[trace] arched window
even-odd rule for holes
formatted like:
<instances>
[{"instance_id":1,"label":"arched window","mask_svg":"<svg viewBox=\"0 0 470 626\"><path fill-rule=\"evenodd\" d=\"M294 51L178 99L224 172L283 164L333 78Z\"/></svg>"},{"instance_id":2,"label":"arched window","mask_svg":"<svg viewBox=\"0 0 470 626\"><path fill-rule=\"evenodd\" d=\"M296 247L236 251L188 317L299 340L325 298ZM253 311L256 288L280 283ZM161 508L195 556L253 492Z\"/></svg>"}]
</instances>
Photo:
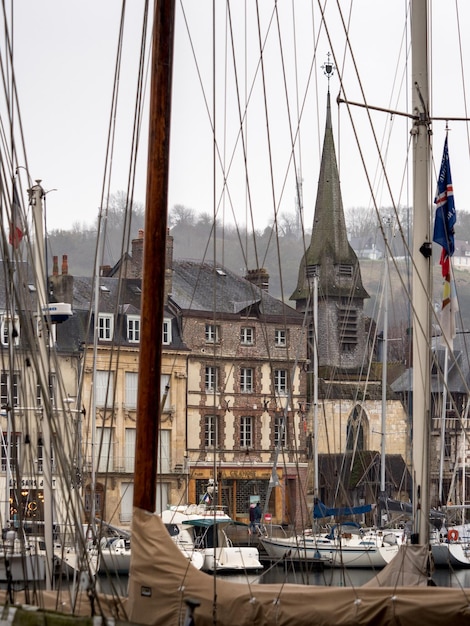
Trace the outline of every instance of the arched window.
<instances>
[{"instance_id":1,"label":"arched window","mask_svg":"<svg viewBox=\"0 0 470 626\"><path fill-rule=\"evenodd\" d=\"M367 425L367 420L365 412L361 406L356 405L350 415L348 419L346 437L347 435L346 446L346 451L361 450L365 450L365 437Z\"/></svg>"}]
</instances>

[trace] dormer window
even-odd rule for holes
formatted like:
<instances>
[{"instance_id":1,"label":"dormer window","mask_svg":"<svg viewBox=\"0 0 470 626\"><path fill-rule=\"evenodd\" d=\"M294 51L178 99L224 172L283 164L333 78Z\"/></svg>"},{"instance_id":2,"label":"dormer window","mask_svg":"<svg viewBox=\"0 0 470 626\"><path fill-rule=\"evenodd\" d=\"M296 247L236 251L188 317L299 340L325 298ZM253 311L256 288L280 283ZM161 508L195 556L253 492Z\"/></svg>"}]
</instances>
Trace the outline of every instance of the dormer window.
<instances>
[{"instance_id":1,"label":"dormer window","mask_svg":"<svg viewBox=\"0 0 470 626\"><path fill-rule=\"evenodd\" d=\"M19 345L20 334L19 319L17 316L12 317L9 315L3 315L1 319L0 341L3 346L14 345L16 346Z\"/></svg>"},{"instance_id":2,"label":"dormer window","mask_svg":"<svg viewBox=\"0 0 470 626\"><path fill-rule=\"evenodd\" d=\"M165 318L163 322L163 329L162 342L164 345L168 345L172 343L172 324L171 319L167 318Z\"/></svg>"},{"instance_id":3,"label":"dormer window","mask_svg":"<svg viewBox=\"0 0 470 626\"><path fill-rule=\"evenodd\" d=\"M130 343L138 343L140 340L140 316L134 315L127 315L127 338Z\"/></svg>"},{"instance_id":4,"label":"dormer window","mask_svg":"<svg viewBox=\"0 0 470 626\"><path fill-rule=\"evenodd\" d=\"M113 337L114 323L114 319L112 314L99 314L98 321L98 339L104 341L112 341Z\"/></svg>"}]
</instances>

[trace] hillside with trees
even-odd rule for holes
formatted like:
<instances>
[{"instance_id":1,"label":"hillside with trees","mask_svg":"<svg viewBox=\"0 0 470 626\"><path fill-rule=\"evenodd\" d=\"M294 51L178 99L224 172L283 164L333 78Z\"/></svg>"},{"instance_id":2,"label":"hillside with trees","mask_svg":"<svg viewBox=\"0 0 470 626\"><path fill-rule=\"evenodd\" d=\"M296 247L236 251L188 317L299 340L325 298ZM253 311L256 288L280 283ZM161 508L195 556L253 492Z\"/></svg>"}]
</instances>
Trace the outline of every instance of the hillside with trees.
<instances>
[{"instance_id":1,"label":"hillside with trees","mask_svg":"<svg viewBox=\"0 0 470 626\"><path fill-rule=\"evenodd\" d=\"M212 216L177 204L171 210L169 216L169 229L174 238L174 256L179 259L210 260L216 255L218 262L243 277L248 270L263 266L269 274L269 290L272 295L287 302L296 287L300 261L310 242L310 231L300 232L295 215L281 215L277 224L277 230L267 227L262 231L252 233L243 228L217 223L213 226ZM377 221L364 209L350 209L346 214L349 238L360 259L363 282L370 296L366 304L366 314L376 320L384 269L382 228L371 229L371 224ZM122 249L130 251L131 241L145 225L143 205L134 204L130 213L125 194L121 193L111 196L106 221L102 264L113 266L120 258ZM53 255L60 257L67 253L70 274L92 276L97 246L97 224L87 227L76 224L71 230L53 230L48 235L48 257L50 262ZM390 269L391 291L389 303L390 338L404 337L411 315L408 294L411 282L411 268L407 262L407 248L399 242L408 240L410 235L406 232L394 237L391 244L396 262ZM470 311L470 271L455 270L455 275L460 307L458 329L467 329L470 325L467 312ZM438 262L439 252L437 245L434 254L434 301L436 310L440 305L442 279ZM470 214L459 212L458 245L470 239ZM401 223L409 223L408 209L402 209Z\"/></svg>"}]
</instances>

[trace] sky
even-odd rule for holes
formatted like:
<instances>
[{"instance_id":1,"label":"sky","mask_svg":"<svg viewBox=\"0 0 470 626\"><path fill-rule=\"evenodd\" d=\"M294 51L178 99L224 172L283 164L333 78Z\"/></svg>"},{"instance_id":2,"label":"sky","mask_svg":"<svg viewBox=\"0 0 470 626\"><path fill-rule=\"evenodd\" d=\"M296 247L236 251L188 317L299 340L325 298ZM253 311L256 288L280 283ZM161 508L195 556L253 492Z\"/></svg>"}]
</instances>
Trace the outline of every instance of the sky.
<instances>
[{"instance_id":1,"label":"sky","mask_svg":"<svg viewBox=\"0 0 470 626\"><path fill-rule=\"evenodd\" d=\"M277 217L296 212L296 177L302 181L302 210L307 229L312 225L324 129L328 81L330 86L333 123L344 207L403 206L411 205L411 170L406 166L410 151L410 123L406 117L372 110L369 118L365 108L335 103L341 86L343 99L401 112L409 110L411 69L405 0L305 1L278 0L278 15L271 0L259 3L259 31L254 0L230 3L234 61L225 2L217 3L215 65L213 70L212 1L177 0L169 197L169 206L182 205L200 213L216 214L221 221L263 229ZM46 221L48 230L95 224L104 193L126 190L128 185L137 69L144 0L127 1L119 95L111 175L105 178L108 133L122 3L114 0L23 0L13 3L13 59L19 107L14 136L19 143L19 118L22 124L25 149L18 154L18 164L47 190ZM439 117L468 117L465 104L470 78L470 42L463 26L470 24L469 0L436 0L432 3L431 60L432 113ZM457 210L470 210L468 127L464 122L449 122L449 149ZM147 132L145 121L141 127L134 200L145 203ZM433 122L434 171L439 167L445 135L446 121ZM323 69L328 52L337 68L329 82ZM214 163L214 145L211 128L215 123L218 153ZM263 43L263 65L259 61L259 32ZM380 172L379 149L388 177ZM325 23L321 23L320 6L325 6ZM343 24L349 24L349 49ZM243 133L239 133L241 109L243 117ZM1 117L6 120L3 99ZM213 98L213 76L217 87ZM461 25L459 34L456 8Z\"/></svg>"}]
</instances>

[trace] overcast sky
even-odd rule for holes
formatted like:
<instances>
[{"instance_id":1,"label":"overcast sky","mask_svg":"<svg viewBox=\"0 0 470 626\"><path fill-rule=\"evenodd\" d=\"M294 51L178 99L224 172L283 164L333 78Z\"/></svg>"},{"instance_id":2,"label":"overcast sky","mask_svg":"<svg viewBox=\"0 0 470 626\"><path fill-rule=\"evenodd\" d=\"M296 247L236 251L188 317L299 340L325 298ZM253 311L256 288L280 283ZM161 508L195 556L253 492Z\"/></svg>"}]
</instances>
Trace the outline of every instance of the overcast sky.
<instances>
[{"instance_id":1,"label":"overcast sky","mask_svg":"<svg viewBox=\"0 0 470 626\"><path fill-rule=\"evenodd\" d=\"M345 207L372 206L370 184L380 206L411 204L406 163L410 123L404 118L384 113L371 113L377 139L386 165L391 194L378 168L377 148L364 109L335 104L342 74L344 95L351 101L365 101L374 106L406 112L410 96L409 39L405 30L407 2L403 0L362 0L340 2L344 20L349 23L350 51L346 47L344 31L335 1L326 3L326 27L321 24L318 2L279 0L279 31L271 0L260 1L260 27L264 44L263 65L261 69L255 2L231 2L237 69L237 83L234 74L231 43L226 44L227 19L225 2L217 3L216 100L215 122L220 159L225 163L227 186L223 195L221 170L218 166L215 196L220 218L249 224L261 228L271 223L275 214L295 212L295 171L301 171L305 222L311 227L318 178L328 82L321 67L331 51L340 71L331 78L333 124ZM45 190L57 189L47 196L47 228L69 228L75 223L91 225L96 219L101 200L121 6L119 0L23 0L14 3L14 64L26 149L25 161L32 179L41 179ZM212 213L214 208L212 121L212 1L206 0L177 2L170 192L169 205L181 204L200 212ZM464 91L468 87L470 2L433 1L432 61L433 115L466 118ZM110 192L127 189L138 55L141 37L143 0L128 1L116 139ZM450 122L449 146L457 210L470 210L469 142L465 123ZM145 201L145 163L147 130L144 126L135 195L136 202ZM445 121L433 123L434 157L439 168L445 133ZM234 95L237 84L241 108L248 102L243 143L239 134L239 110ZM463 27L459 42L456 7ZM242 163L246 160L250 169L248 184Z\"/></svg>"}]
</instances>

